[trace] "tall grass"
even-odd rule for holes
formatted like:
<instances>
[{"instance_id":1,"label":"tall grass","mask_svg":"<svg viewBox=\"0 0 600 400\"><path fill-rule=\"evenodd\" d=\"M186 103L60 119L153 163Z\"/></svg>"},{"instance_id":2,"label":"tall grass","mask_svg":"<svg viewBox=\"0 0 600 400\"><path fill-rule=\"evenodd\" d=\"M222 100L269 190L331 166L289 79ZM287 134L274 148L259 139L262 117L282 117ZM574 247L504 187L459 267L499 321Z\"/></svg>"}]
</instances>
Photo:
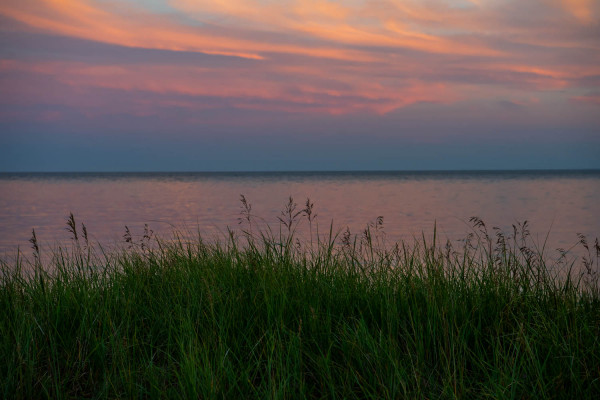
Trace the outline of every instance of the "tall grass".
<instances>
[{"instance_id":1,"label":"tall grass","mask_svg":"<svg viewBox=\"0 0 600 400\"><path fill-rule=\"evenodd\" d=\"M596 270L600 251L598 244L581 243L587 250L581 274L570 272L566 254L548 266L543 250L529 245L527 224L516 226L512 234L488 234L485 223L473 218L476 235L468 236L459 249L439 244L435 231L431 242L424 237L409 243L385 244L382 232L383 219L377 219L360 234L319 232L309 200L303 211L291 199L282 213L277 231L259 225L244 198L241 229L220 241L187 240L157 240L148 229L138 242L127 229L124 249L107 252L90 245L87 234L70 215L67 225L74 245L56 249L50 257L43 257L34 234L32 238L33 260L2 261L0 287L0 395L4 398L493 398L596 398L600 393L600 300ZM299 240L295 233L299 223L309 220L310 240Z\"/></svg>"}]
</instances>

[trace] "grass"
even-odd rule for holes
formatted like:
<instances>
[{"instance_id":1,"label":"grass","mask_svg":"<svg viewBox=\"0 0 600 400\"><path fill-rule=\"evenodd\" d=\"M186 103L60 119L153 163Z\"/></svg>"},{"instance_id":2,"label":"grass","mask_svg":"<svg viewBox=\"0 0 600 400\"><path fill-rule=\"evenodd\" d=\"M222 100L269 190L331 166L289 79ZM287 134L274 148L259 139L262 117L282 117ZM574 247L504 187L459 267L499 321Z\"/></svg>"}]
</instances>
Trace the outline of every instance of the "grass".
<instances>
[{"instance_id":1,"label":"grass","mask_svg":"<svg viewBox=\"0 0 600 400\"><path fill-rule=\"evenodd\" d=\"M244 198L241 230L220 241L156 240L148 229L139 241L127 229L124 249L108 251L90 245L86 230L79 229L72 215L67 222L74 244L44 257L32 235L33 260L3 261L0 285L0 397L7 398L479 398L509 399L536 398L597 398L600 393L600 300L596 270L600 247L581 243L587 251L581 273L563 273L572 266L565 254L549 266L543 251L528 243L527 225L520 225L509 235L496 230L492 239L482 221L473 218L475 236L468 236L459 249L438 245L436 237L391 245L383 243L382 218L369 225L360 235L319 233L310 202L299 212L291 199L281 216L277 233L259 224ZM295 232L301 222L310 225L310 240L298 241Z\"/></svg>"}]
</instances>

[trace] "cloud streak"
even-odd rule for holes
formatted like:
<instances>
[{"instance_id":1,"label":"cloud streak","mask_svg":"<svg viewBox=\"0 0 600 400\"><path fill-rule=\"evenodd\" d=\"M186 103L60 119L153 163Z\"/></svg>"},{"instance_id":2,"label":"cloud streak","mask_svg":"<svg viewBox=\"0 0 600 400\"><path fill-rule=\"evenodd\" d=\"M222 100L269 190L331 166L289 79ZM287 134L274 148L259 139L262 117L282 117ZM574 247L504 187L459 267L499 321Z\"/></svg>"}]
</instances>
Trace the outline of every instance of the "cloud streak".
<instances>
[{"instance_id":1,"label":"cloud streak","mask_svg":"<svg viewBox=\"0 0 600 400\"><path fill-rule=\"evenodd\" d=\"M538 102L563 102L569 107L596 105L598 97L585 94L600 87L600 3L590 0L532 0L525 2L511 0L349 1L285 0L274 2L258 0L199 1L172 0L159 7L147 8L142 1L44 0L6 0L0 3L0 18L5 22L0 30L0 83L5 90L2 115L26 115L27 106L36 111L40 105L58 104L79 109L86 115L114 114L114 106L81 100L95 91L130 93L128 104L121 104L118 111L139 115L158 115L167 108L177 108L192 115L194 110L217 108L270 111L297 114L359 115L364 114L386 115L408 106L422 103L443 105L484 102L504 107L510 104L523 108L531 106L531 97ZM60 113L44 113L49 122L61 117Z\"/></svg>"}]
</instances>

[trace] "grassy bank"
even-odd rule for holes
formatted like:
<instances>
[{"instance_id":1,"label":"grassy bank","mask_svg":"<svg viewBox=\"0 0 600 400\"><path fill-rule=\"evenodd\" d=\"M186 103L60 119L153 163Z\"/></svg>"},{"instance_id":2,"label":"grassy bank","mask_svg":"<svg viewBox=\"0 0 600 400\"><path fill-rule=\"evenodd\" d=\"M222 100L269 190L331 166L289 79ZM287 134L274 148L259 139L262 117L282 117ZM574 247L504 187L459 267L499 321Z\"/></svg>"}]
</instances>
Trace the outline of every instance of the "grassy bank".
<instances>
[{"instance_id":1,"label":"grassy bank","mask_svg":"<svg viewBox=\"0 0 600 400\"><path fill-rule=\"evenodd\" d=\"M73 220L68 221L74 244L69 250L56 249L44 267L34 237L32 261L3 261L0 294L0 395L4 398L134 398L138 397L207 398L594 398L600 394L600 300L595 272L598 248L590 245L583 274L559 275L556 266L569 267L568 261L548 265L540 252L527 246L526 226L509 235L488 236L485 225L474 219L478 236L468 238L458 249L423 240L392 246L381 245L380 221L376 221L359 235L341 234L299 243L292 234L300 220L311 216L291 209L276 231L259 231L247 210L240 233L218 242L155 241L149 231L139 240L125 234L125 249L108 253L93 248Z\"/></svg>"}]
</instances>

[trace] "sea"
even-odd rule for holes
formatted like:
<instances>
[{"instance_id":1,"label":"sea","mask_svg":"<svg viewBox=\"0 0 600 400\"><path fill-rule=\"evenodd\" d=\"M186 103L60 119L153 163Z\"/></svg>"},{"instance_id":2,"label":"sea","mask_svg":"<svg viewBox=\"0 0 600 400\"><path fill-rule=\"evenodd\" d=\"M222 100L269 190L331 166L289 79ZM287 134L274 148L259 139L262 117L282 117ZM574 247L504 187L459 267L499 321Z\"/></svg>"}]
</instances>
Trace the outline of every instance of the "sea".
<instances>
[{"instance_id":1,"label":"sea","mask_svg":"<svg viewBox=\"0 0 600 400\"><path fill-rule=\"evenodd\" d=\"M41 246L52 247L69 241L72 234L66 230L66 220L72 213L81 233L83 223L91 240L104 246L118 245L126 240L128 231L134 240L140 240L146 232L169 241L175 232L188 238L200 235L205 240L225 240L231 231L238 232L249 228L246 216L250 215L256 229L269 229L276 233L287 229L282 223L287 206L294 208L293 215L313 203L310 232L341 237L346 230L359 236L367 226L376 227L387 243L431 239L435 231L438 242L459 242L482 227L475 227L471 217L479 218L492 235L498 232L512 233L514 227L526 223L531 239L551 252L558 248L568 250L579 243L583 234L591 245L600 234L600 170L529 170L525 171L361 171L318 172L86 173L0 173L0 255L30 251L33 229ZM309 230L308 220L300 213L297 217L297 234L306 240ZM243 195L249 209L245 209L241 201Z\"/></svg>"}]
</instances>

